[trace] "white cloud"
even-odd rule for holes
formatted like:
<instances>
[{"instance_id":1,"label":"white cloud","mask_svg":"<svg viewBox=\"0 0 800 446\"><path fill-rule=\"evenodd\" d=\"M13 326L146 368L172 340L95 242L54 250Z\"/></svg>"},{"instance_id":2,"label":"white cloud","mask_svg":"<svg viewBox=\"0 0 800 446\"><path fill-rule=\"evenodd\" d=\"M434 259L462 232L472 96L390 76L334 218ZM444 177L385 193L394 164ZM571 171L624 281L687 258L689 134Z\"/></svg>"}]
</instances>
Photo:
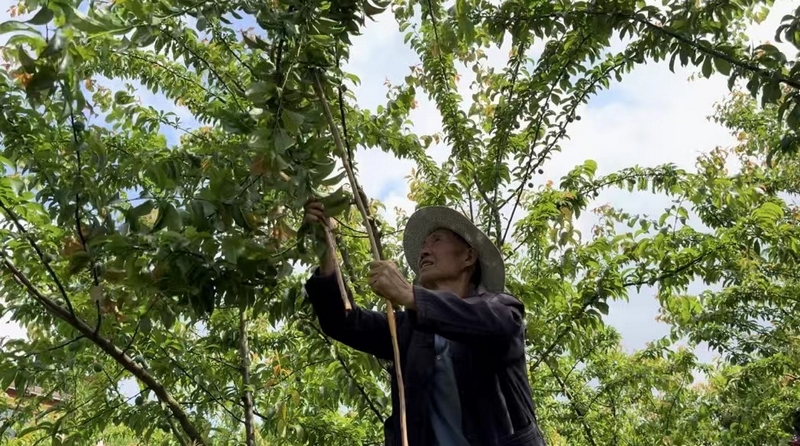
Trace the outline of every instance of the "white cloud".
<instances>
[{"instance_id":1,"label":"white cloud","mask_svg":"<svg viewBox=\"0 0 800 446\"><path fill-rule=\"evenodd\" d=\"M10 316L6 314L0 317L0 338L15 339L27 339L27 333L25 329L21 327L17 322L11 321Z\"/></svg>"}]
</instances>

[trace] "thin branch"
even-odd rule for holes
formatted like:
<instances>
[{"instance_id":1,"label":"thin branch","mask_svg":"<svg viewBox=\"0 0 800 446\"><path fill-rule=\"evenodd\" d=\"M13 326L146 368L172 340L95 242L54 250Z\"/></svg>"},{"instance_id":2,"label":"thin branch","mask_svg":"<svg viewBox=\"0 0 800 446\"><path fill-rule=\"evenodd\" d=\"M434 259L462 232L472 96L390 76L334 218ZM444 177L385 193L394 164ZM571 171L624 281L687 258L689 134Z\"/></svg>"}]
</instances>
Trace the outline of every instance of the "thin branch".
<instances>
[{"instance_id":1,"label":"thin branch","mask_svg":"<svg viewBox=\"0 0 800 446\"><path fill-rule=\"evenodd\" d=\"M233 50L228 43L224 37L225 36L220 36L219 40L228 52L243 66L248 69L248 70L254 78L258 78L257 73L254 68L242 60L242 58L235 52Z\"/></svg>"},{"instance_id":2,"label":"thin branch","mask_svg":"<svg viewBox=\"0 0 800 446\"><path fill-rule=\"evenodd\" d=\"M354 228L343 222L339 218L334 217L334 219L338 225L347 229L350 231L360 234L361 235L347 234L342 234L350 237L354 237L359 238L368 237L367 231L357 230L359 229ZM382 233L382 235L395 235L401 232L401 230L397 230L386 233Z\"/></svg>"},{"instance_id":3,"label":"thin branch","mask_svg":"<svg viewBox=\"0 0 800 446\"><path fill-rule=\"evenodd\" d=\"M204 85L188 76L178 72L163 64L159 61L146 58L133 53L123 51L120 54L145 62L153 64L161 68L165 71L192 84L206 92L209 95L219 100L224 104L227 104L226 100L217 94L207 89Z\"/></svg>"},{"instance_id":4,"label":"thin branch","mask_svg":"<svg viewBox=\"0 0 800 446\"><path fill-rule=\"evenodd\" d=\"M49 348L39 351L29 353L23 356L23 358L27 358L33 356L46 352L54 351L63 348L84 338L84 335L80 335L75 338L65 342Z\"/></svg>"},{"instance_id":5,"label":"thin branch","mask_svg":"<svg viewBox=\"0 0 800 446\"><path fill-rule=\"evenodd\" d=\"M626 13L618 11L576 10L575 11L555 12L541 15L527 16L525 18L530 20L541 19L553 19L558 18L563 19L570 15L579 15L584 14L588 15L612 17L618 17L633 21L643 25L652 30L670 37L701 52L719 59L725 60L732 65L747 71L753 72L766 79L775 79L779 82L800 90L800 82L791 78L787 78L780 70L770 70L748 62L737 59L721 51L708 47L662 25L656 24L630 13Z\"/></svg>"},{"instance_id":6,"label":"thin branch","mask_svg":"<svg viewBox=\"0 0 800 446\"><path fill-rule=\"evenodd\" d=\"M176 437L181 446L189 446L188 442L184 439L171 417L167 414L165 414L166 420L170 427L170 429L175 437Z\"/></svg>"},{"instance_id":7,"label":"thin branch","mask_svg":"<svg viewBox=\"0 0 800 446\"><path fill-rule=\"evenodd\" d=\"M19 218L0 198L0 209L2 209L12 221L20 232L25 235L29 243L38 256L42 264L49 274L55 283L71 315L76 318L73 306L63 285L55 272L51 267L48 260L45 258L44 254L37 243L21 223Z\"/></svg>"},{"instance_id":8,"label":"thin branch","mask_svg":"<svg viewBox=\"0 0 800 446\"><path fill-rule=\"evenodd\" d=\"M653 30L671 37L704 53L726 61L731 64L740 68L754 73L766 79L776 79L780 82L799 90L800 90L800 82L791 78L787 78L780 70L770 70L735 58L716 49L707 47L695 41L665 27L657 25L647 20L642 19L633 15L615 13L615 15L628 18L634 21L644 25Z\"/></svg>"},{"instance_id":9,"label":"thin branch","mask_svg":"<svg viewBox=\"0 0 800 446\"><path fill-rule=\"evenodd\" d=\"M94 259L92 259L87 242L82 230L82 223L80 214L81 206L81 199L80 192L76 192L75 197L75 205L74 216L77 235L81 243L82 248L89 256L89 262L88 266L92 275L94 287L99 287L99 279L97 271L95 267ZM70 102L70 122L72 129L73 143L75 148L77 172L76 177L80 190L83 186L82 175L81 148L77 129L75 125L74 113L72 109L72 105ZM99 333L102 322L102 316L99 297L91 296L95 299L94 301L96 309L96 319L95 334ZM62 88L66 89L66 85L62 84Z\"/></svg>"},{"instance_id":10,"label":"thin branch","mask_svg":"<svg viewBox=\"0 0 800 446\"><path fill-rule=\"evenodd\" d=\"M333 353L337 360L343 368L348 377L352 380L359 392L365 400L369 408L380 422L383 422L383 416L367 393L363 386L358 381L344 360L334 348ZM308 324L319 334L328 346L333 346L333 344L330 340L327 335L313 323Z\"/></svg>"},{"instance_id":11,"label":"thin branch","mask_svg":"<svg viewBox=\"0 0 800 446\"><path fill-rule=\"evenodd\" d=\"M334 267L334 272L345 312L350 312L352 308L339 264L338 256L337 255L336 242L330 228L327 224L323 223L323 230L325 234L325 238L327 247L327 254Z\"/></svg>"},{"instance_id":12,"label":"thin branch","mask_svg":"<svg viewBox=\"0 0 800 446\"><path fill-rule=\"evenodd\" d=\"M162 27L161 31L169 37L206 66L209 71L216 77L226 90L230 93L233 100L236 105L242 112L246 112L237 99L237 93L225 81L222 77L206 59L200 56L197 52L192 49L181 39L174 35L166 29ZM243 87L234 82L238 91L242 95L245 91Z\"/></svg>"},{"instance_id":13,"label":"thin branch","mask_svg":"<svg viewBox=\"0 0 800 446\"><path fill-rule=\"evenodd\" d=\"M4 437L5 431L14 424L15 420L14 414L18 411L23 402L26 401L26 398L16 398L17 401L15 406L12 410L10 416L6 416L4 421L2 425L0 425L0 438ZM28 385L27 382L25 386L22 390L21 395L25 395L27 392Z\"/></svg>"},{"instance_id":14,"label":"thin branch","mask_svg":"<svg viewBox=\"0 0 800 446\"><path fill-rule=\"evenodd\" d=\"M343 85L339 85L337 89L338 91L338 97L340 117L342 127L343 135L343 141L350 159L354 159L354 154L351 146L349 140L345 110L344 99L344 90ZM338 53L338 45L336 48L336 66L338 70L340 67L340 56Z\"/></svg>"},{"instance_id":15,"label":"thin branch","mask_svg":"<svg viewBox=\"0 0 800 446\"><path fill-rule=\"evenodd\" d=\"M552 375L559 385L562 391L567 397L572 408L576 416L583 427L584 435L591 446L597 446L593 433L586 420L586 413L577 403L574 397L568 388L565 381L564 381L559 377L555 368L548 360L547 364L551 371Z\"/></svg>"},{"instance_id":16,"label":"thin branch","mask_svg":"<svg viewBox=\"0 0 800 446\"><path fill-rule=\"evenodd\" d=\"M244 420L239 417L225 405L224 401L215 395L207 388L198 382L199 381L181 365L179 361L175 360L163 346L159 345L157 346L165 354L172 364L198 388L205 393L237 422L244 424ZM238 402L236 405L239 406Z\"/></svg>"},{"instance_id":17,"label":"thin branch","mask_svg":"<svg viewBox=\"0 0 800 446\"><path fill-rule=\"evenodd\" d=\"M502 241L500 237L501 233L501 228L502 222L499 209L496 204L483 189L478 178L477 174L473 174L473 179L476 189L479 193L479 194L491 211L490 216L494 218L496 241L498 247L502 247ZM490 224L493 222L491 217L487 223L487 225L489 230L491 230Z\"/></svg>"},{"instance_id":18,"label":"thin branch","mask_svg":"<svg viewBox=\"0 0 800 446\"><path fill-rule=\"evenodd\" d=\"M118 404L113 406L109 405L96 413L92 416L84 420L75 427L80 428L108 413L113 411L125 405L130 401L136 398L141 395L143 391L139 391ZM96 398L94 401L90 400L87 400L86 403L96 402Z\"/></svg>"},{"instance_id":19,"label":"thin branch","mask_svg":"<svg viewBox=\"0 0 800 446\"><path fill-rule=\"evenodd\" d=\"M525 51L529 45L530 39L529 33L522 33L523 37L519 38L516 53L510 58L509 63L513 63L512 74L509 83L506 87L508 89L503 112L510 110L513 112L512 108L516 101L512 101L514 97L514 91ZM495 116L495 134L489 143L489 148L496 147L497 153L493 175L496 177L499 172L504 154L503 150L508 144L510 132L510 121L505 128L500 128L503 117L499 112ZM493 218L497 219L496 226L496 243L501 249L505 239L505 234L501 234L502 223L500 220L500 213L496 204L498 201L499 188L500 179L495 185L491 206L494 212ZM483 194L477 181L476 175L476 185ZM491 228L491 218L487 225ZM516 119L515 115L512 119Z\"/></svg>"},{"instance_id":20,"label":"thin branch","mask_svg":"<svg viewBox=\"0 0 800 446\"><path fill-rule=\"evenodd\" d=\"M556 347L560 345L561 341L572 329L574 325L572 322L583 316L588 308L588 307L597 302L600 295L596 294L590 298L576 311L569 317L567 323L557 335L553 341L542 353L529 369L534 371L541 362L545 361ZM650 283L656 283L666 278L671 277L687 269L696 264L710 254L710 252L705 252L680 267L665 272L656 277L646 280L625 282L621 285L626 288L632 286L638 286Z\"/></svg>"},{"instance_id":21,"label":"thin branch","mask_svg":"<svg viewBox=\"0 0 800 446\"><path fill-rule=\"evenodd\" d=\"M502 202L498 207L502 208L514 197L515 201L505 230L501 238L501 244L505 242L521 199L524 188L531 176L542 164L554 146L554 144L542 151L538 156L536 162L533 162L536 146L539 141L539 135L547 112L551 101L553 91L566 74L574 55L579 51L588 40L591 35L587 33L582 38L579 44L575 46L570 56L564 59L568 62L561 66L560 70L551 84L549 90L546 95L545 103L541 110L536 126L536 130L533 133L534 139L531 143L528 161L518 188L510 197ZM573 104L570 113L575 109L585 95L581 95ZM562 131L553 141L558 141L564 132ZM589 87L594 86L594 81ZM588 88L583 91L588 91Z\"/></svg>"}]
</instances>

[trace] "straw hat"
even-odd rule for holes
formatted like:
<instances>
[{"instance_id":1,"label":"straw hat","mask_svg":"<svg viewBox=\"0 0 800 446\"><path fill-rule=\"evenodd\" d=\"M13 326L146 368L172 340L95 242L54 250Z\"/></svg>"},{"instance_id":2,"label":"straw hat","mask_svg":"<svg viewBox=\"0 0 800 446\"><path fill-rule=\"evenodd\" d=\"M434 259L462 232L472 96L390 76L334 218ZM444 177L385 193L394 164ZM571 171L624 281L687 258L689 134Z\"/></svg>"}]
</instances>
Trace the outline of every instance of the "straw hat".
<instances>
[{"instance_id":1,"label":"straw hat","mask_svg":"<svg viewBox=\"0 0 800 446\"><path fill-rule=\"evenodd\" d=\"M478 260L481 270L481 284L487 291L504 293L505 279L505 268L502 254L487 236L470 221L467 217L452 209L440 206L427 206L419 209L411 215L404 231L403 244L406 259L415 274L419 275L419 255L426 237L432 232L439 229L447 229L463 237L478 254Z\"/></svg>"}]
</instances>

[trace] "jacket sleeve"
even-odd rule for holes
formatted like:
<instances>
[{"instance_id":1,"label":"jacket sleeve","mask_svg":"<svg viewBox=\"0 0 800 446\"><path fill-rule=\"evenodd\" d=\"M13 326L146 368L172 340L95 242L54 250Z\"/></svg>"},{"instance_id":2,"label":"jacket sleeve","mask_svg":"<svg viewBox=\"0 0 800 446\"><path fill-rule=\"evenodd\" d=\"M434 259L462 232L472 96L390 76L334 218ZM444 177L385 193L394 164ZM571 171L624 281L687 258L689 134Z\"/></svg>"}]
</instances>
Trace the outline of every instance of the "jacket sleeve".
<instances>
[{"instance_id":1,"label":"jacket sleeve","mask_svg":"<svg viewBox=\"0 0 800 446\"><path fill-rule=\"evenodd\" d=\"M334 339L357 350L374 355L382 359L392 360L393 356L392 342L386 315L380 312L363 309L356 305L348 286L347 291L352 310L346 314L335 275L321 276L316 269L306 283L305 288L310 301L324 333Z\"/></svg>"},{"instance_id":2,"label":"jacket sleeve","mask_svg":"<svg viewBox=\"0 0 800 446\"><path fill-rule=\"evenodd\" d=\"M502 294L484 297L478 297L463 299L452 293L443 291L434 291L415 286L414 290L416 311L416 329L435 333L455 341L469 344L504 345L513 338L519 336L524 330L523 314L524 310L523 304L513 297Z\"/></svg>"}]
</instances>

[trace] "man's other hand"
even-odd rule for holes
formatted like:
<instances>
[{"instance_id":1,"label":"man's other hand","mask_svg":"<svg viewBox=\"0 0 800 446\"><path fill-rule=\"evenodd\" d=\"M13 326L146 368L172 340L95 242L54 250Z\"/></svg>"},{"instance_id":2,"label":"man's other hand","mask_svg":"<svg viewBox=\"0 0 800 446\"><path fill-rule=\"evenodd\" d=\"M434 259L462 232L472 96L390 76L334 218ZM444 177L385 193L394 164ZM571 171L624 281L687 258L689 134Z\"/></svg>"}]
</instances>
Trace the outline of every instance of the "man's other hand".
<instances>
[{"instance_id":1,"label":"man's other hand","mask_svg":"<svg viewBox=\"0 0 800 446\"><path fill-rule=\"evenodd\" d=\"M394 262L390 261L372 261L370 264L370 269L368 277L369 286L376 294L389 300L394 304L403 306L409 309L415 309L414 302L413 286L405 279Z\"/></svg>"}]
</instances>

